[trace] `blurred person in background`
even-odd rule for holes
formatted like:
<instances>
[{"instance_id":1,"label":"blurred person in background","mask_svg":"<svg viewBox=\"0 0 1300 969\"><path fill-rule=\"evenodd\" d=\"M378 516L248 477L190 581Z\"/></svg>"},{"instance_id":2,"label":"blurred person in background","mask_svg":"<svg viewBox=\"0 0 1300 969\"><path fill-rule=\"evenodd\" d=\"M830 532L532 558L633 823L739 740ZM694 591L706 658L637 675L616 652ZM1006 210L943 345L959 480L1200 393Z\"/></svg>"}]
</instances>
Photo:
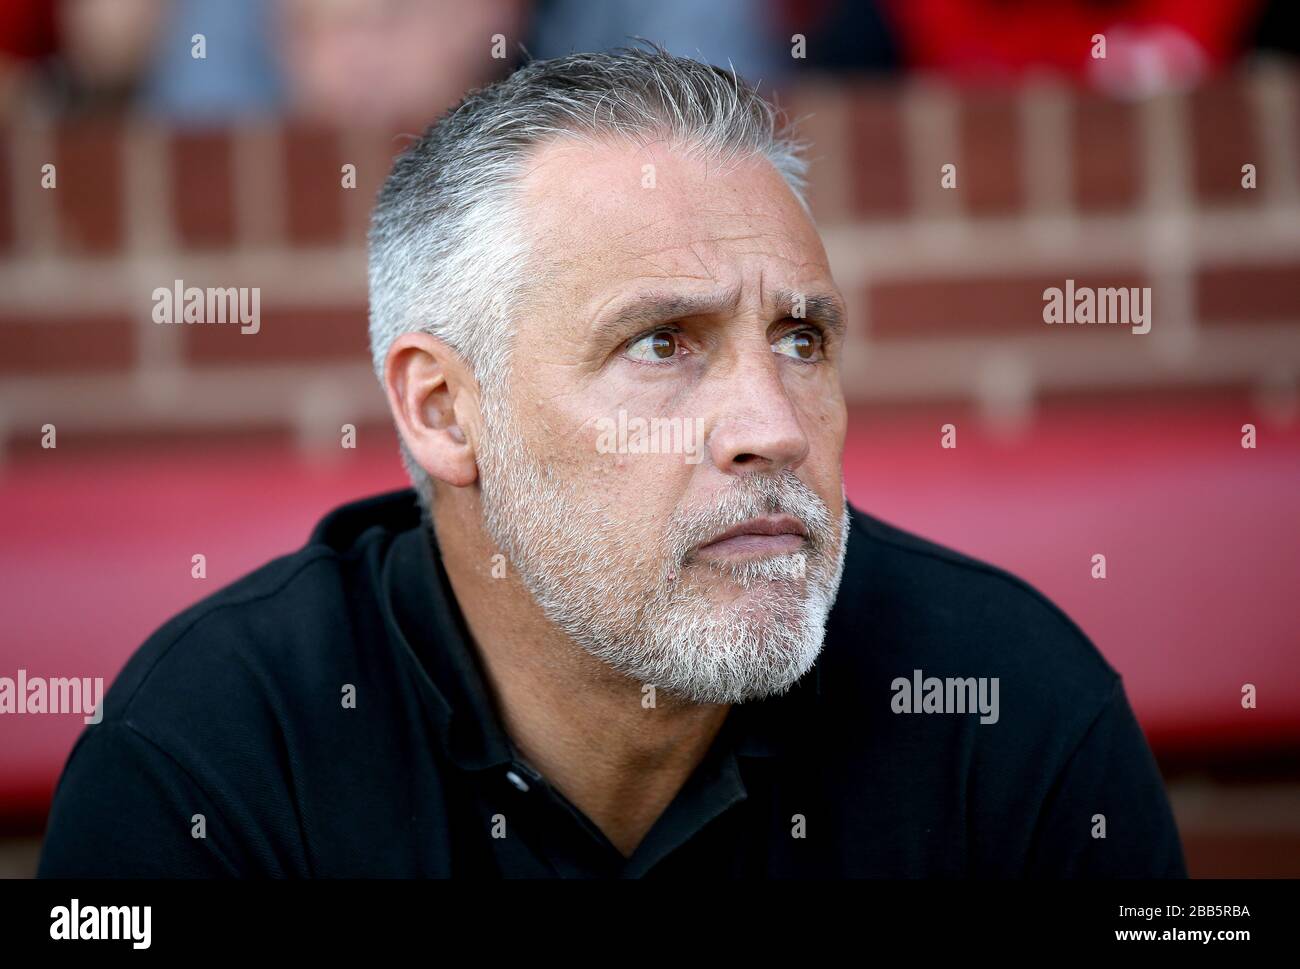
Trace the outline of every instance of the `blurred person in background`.
<instances>
[{"instance_id":1,"label":"blurred person in background","mask_svg":"<svg viewBox=\"0 0 1300 969\"><path fill-rule=\"evenodd\" d=\"M342 123L387 124L410 120L419 123L453 105L468 87L476 87L507 71L516 58L526 12L524 0L479 0L469 4L453 0L345 0L324 3L314 0L282 0L284 65L294 107L301 113Z\"/></svg>"},{"instance_id":2,"label":"blurred person in background","mask_svg":"<svg viewBox=\"0 0 1300 969\"><path fill-rule=\"evenodd\" d=\"M0 73L0 107L13 114L24 102L45 113L68 114L112 114L131 108L136 103L167 6L165 0L63 0L57 4L42 0L7 0L0 15L0 55L4 58Z\"/></svg>"},{"instance_id":3,"label":"blurred person in background","mask_svg":"<svg viewBox=\"0 0 1300 969\"><path fill-rule=\"evenodd\" d=\"M1019 80L1032 71L1055 71L1113 93L1139 95L1192 84L1236 57L1243 49L1265 6L1260 0L1057 0L1048 4L1037 0L886 0L889 19L896 31L909 67L942 73L962 80L981 79ZM1105 57L1094 54L1096 33L1105 36Z\"/></svg>"},{"instance_id":4,"label":"blurred person in background","mask_svg":"<svg viewBox=\"0 0 1300 969\"><path fill-rule=\"evenodd\" d=\"M526 0L483 0L470 4L449 0L184 0L68 0L55 4L15 0L0 13L0 109L10 114L26 103L45 114L146 112L176 124L219 124L284 112L341 125L385 125L422 120L451 106L466 87L480 86L516 63L528 13ZM492 49L497 34L503 36L499 58Z\"/></svg>"},{"instance_id":5,"label":"blurred person in background","mask_svg":"<svg viewBox=\"0 0 1300 969\"><path fill-rule=\"evenodd\" d=\"M78 114L142 110L177 124L214 124L288 112L341 125L387 125L426 118L450 107L461 91L487 83L517 66L524 52L543 59L581 50L607 50L646 36L681 56L724 64L771 87L806 73L863 73L906 69L940 73L957 80L1019 80L1032 72L1056 72L1117 95L1139 95L1192 84L1259 45L1295 52L1295 10L1281 0L1067 0L1048 4L1022 0L724 0L707 6L688 0L478 0L223 0L9 0L0 11L0 113L11 114L26 101L45 113ZM1094 34L1106 37L1106 57L1095 56ZM796 37L803 39L801 57L790 56ZM198 33L202 33L202 57L194 52Z\"/></svg>"},{"instance_id":6,"label":"blurred person in background","mask_svg":"<svg viewBox=\"0 0 1300 969\"><path fill-rule=\"evenodd\" d=\"M9 116L23 97L28 93L35 65L52 54L56 45L56 31L53 10L47 3L10 1L0 5L0 116Z\"/></svg>"},{"instance_id":7,"label":"blurred person in background","mask_svg":"<svg viewBox=\"0 0 1300 969\"><path fill-rule=\"evenodd\" d=\"M534 9L533 39L528 47L537 57L548 58L583 50L605 50L622 46L633 36L650 37L675 54L725 66L733 66L741 74L770 85L805 69L824 71L871 71L896 68L898 62L891 33L875 0L724 0L706 5L694 0L665 0L651 4L638 0L612 0L594 5L587 0L538 0ZM804 40L800 58L792 58L790 51L797 34Z\"/></svg>"},{"instance_id":8,"label":"blurred person in background","mask_svg":"<svg viewBox=\"0 0 1300 969\"><path fill-rule=\"evenodd\" d=\"M653 38L675 54L735 68L740 74L757 79L769 79L787 69L790 60L780 41L774 5L760 0L722 0L706 5L693 0L664 0L650 5L636 0L613 0L595 5L583 0L543 0L536 6L534 54L543 59L578 51L604 50L624 45L632 35Z\"/></svg>"},{"instance_id":9,"label":"blurred person in background","mask_svg":"<svg viewBox=\"0 0 1300 969\"><path fill-rule=\"evenodd\" d=\"M150 113L178 123L218 122L280 111L285 97L285 83L280 61L280 41L275 0L225 0L218 4L197 0L170 0L168 11L158 35L144 91L144 105ZM203 58L194 57L195 33L203 33Z\"/></svg>"},{"instance_id":10,"label":"blurred person in background","mask_svg":"<svg viewBox=\"0 0 1300 969\"><path fill-rule=\"evenodd\" d=\"M470 4L449 0L243 0L217 6L194 0L181 0L166 34L150 85L149 107L157 113L179 121L239 116L276 110L341 125L391 125L441 112L455 102L466 85L476 86L492 79L494 64L503 72L514 62L526 6L523 0L485 0ZM191 57L191 35L195 24L209 24L208 62ZM491 57L494 35L503 35L500 58Z\"/></svg>"}]
</instances>

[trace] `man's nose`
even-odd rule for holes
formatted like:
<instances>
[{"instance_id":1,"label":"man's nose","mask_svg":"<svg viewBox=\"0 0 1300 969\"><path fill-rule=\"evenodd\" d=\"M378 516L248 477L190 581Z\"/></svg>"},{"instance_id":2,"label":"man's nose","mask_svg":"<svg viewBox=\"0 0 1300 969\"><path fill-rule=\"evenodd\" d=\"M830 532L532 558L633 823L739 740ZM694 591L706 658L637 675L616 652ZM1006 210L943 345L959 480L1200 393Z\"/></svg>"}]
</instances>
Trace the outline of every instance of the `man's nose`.
<instances>
[{"instance_id":1,"label":"man's nose","mask_svg":"<svg viewBox=\"0 0 1300 969\"><path fill-rule=\"evenodd\" d=\"M725 375L720 375L713 390L717 397L707 441L710 457L715 466L725 474L771 473L796 469L808 458L809 440L800 422L798 412L782 378L780 358L767 347L748 351L736 359Z\"/></svg>"}]
</instances>

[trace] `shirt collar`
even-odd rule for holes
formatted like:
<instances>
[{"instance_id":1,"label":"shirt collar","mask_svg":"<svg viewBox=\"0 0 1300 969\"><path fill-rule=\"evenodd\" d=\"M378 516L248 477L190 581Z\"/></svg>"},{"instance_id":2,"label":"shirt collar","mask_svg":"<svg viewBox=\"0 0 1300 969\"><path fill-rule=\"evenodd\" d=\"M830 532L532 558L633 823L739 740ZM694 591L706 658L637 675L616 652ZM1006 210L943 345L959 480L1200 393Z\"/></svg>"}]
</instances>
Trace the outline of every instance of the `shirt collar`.
<instances>
[{"instance_id":1,"label":"shirt collar","mask_svg":"<svg viewBox=\"0 0 1300 969\"><path fill-rule=\"evenodd\" d=\"M432 719L437 739L450 761L464 770L482 770L518 761L517 752L503 728L486 685L486 679L449 582L429 526L424 521L398 535L391 544L384 566L383 586L391 619L390 632L400 648L416 661L417 673L432 701Z\"/></svg>"}]
</instances>

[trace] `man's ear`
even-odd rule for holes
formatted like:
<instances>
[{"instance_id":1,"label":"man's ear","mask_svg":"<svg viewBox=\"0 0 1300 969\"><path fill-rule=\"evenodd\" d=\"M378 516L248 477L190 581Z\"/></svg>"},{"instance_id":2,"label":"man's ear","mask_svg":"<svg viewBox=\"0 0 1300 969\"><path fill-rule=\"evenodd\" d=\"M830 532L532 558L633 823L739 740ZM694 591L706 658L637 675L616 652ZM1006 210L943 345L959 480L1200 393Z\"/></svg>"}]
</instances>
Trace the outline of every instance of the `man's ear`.
<instances>
[{"instance_id":1,"label":"man's ear","mask_svg":"<svg viewBox=\"0 0 1300 969\"><path fill-rule=\"evenodd\" d=\"M416 462L434 478L457 487L469 486L477 479L476 444L480 437L477 384L467 363L442 340L425 333L407 333L397 338L389 350L385 365L384 385L397 429Z\"/></svg>"}]
</instances>

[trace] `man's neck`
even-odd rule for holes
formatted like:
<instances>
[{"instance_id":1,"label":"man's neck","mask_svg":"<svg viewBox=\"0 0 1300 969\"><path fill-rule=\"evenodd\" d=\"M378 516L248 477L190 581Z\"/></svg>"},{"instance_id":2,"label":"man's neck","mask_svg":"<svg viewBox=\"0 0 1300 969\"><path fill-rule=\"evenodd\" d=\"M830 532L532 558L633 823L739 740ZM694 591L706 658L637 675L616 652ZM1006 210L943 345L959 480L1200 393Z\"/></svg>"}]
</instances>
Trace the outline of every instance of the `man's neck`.
<instances>
[{"instance_id":1,"label":"man's neck","mask_svg":"<svg viewBox=\"0 0 1300 969\"><path fill-rule=\"evenodd\" d=\"M705 756L727 716L728 706L686 704L642 691L644 687L611 670L576 644L546 618L513 569L494 579L491 558L497 551L478 530L464 525L476 517L451 513L437 516L437 534L447 575L483 666L505 730L529 764L594 822L625 857L629 857Z\"/></svg>"}]
</instances>

